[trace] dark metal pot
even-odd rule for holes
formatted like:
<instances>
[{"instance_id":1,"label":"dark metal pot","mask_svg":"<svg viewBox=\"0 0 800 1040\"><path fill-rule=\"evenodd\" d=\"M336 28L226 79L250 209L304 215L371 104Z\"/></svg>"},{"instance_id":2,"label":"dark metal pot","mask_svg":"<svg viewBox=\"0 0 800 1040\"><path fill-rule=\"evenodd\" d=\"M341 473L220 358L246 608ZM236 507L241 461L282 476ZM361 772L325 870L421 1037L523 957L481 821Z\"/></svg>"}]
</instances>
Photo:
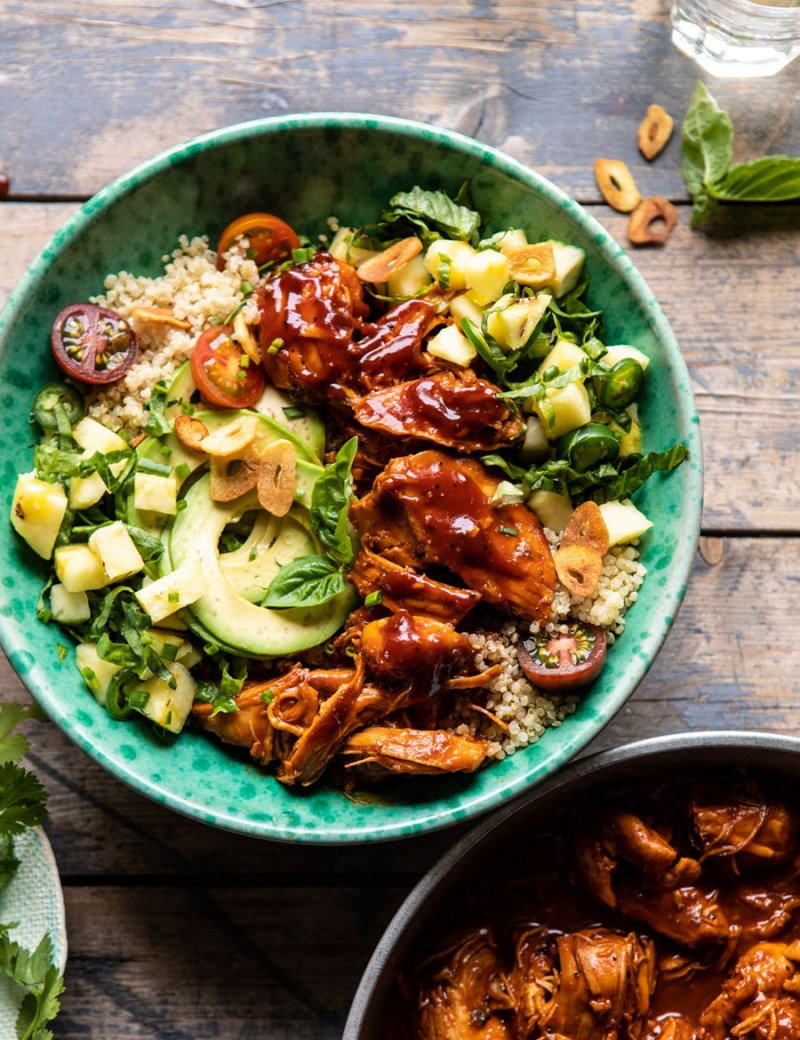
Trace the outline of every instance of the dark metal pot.
<instances>
[{"instance_id":1,"label":"dark metal pot","mask_svg":"<svg viewBox=\"0 0 800 1040\"><path fill-rule=\"evenodd\" d=\"M584 796L593 796L609 786L677 778L713 768L749 767L800 781L800 739L753 732L712 731L689 734L677 734L641 741L579 760L471 831L425 875L402 904L380 940L363 975L344 1030L343 1040L387 1040L402 1013L398 988L398 974L422 932L457 888L470 885L470 876L477 876L497 845L513 841L515 834L530 833L537 825Z\"/></svg>"}]
</instances>

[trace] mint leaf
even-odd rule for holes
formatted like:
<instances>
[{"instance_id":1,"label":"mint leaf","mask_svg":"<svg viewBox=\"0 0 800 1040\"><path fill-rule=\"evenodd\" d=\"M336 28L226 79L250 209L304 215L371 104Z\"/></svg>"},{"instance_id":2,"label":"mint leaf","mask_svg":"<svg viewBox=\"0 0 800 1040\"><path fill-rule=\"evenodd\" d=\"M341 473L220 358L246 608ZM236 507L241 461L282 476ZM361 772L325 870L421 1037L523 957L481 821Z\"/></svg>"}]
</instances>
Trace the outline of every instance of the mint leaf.
<instances>
[{"instance_id":1,"label":"mint leaf","mask_svg":"<svg viewBox=\"0 0 800 1040\"><path fill-rule=\"evenodd\" d=\"M800 197L800 158L776 155L737 164L731 167L722 181L713 186L713 195L716 199L736 201L763 202L792 200Z\"/></svg>"},{"instance_id":2,"label":"mint leaf","mask_svg":"<svg viewBox=\"0 0 800 1040\"><path fill-rule=\"evenodd\" d=\"M404 217L419 228L425 240L433 240L441 235L447 238L468 241L476 238L481 220L480 215L473 210L456 202L442 191L429 191L416 186L409 191L396 193L389 201L389 208L383 215L384 221L393 222Z\"/></svg>"},{"instance_id":3,"label":"mint leaf","mask_svg":"<svg viewBox=\"0 0 800 1040\"><path fill-rule=\"evenodd\" d=\"M333 464L325 468L313 487L310 515L311 526L328 555L337 563L344 565L351 563L356 553L349 532L349 505L352 494L352 484L351 469L358 446L358 437L352 437L340 449Z\"/></svg>"},{"instance_id":4,"label":"mint leaf","mask_svg":"<svg viewBox=\"0 0 800 1040\"><path fill-rule=\"evenodd\" d=\"M272 609L284 609L302 606L317 606L329 601L341 593L347 586L347 580L339 567L326 557L319 555L307 555L298 558L281 568L269 586L262 605Z\"/></svg>"}]
</instances>

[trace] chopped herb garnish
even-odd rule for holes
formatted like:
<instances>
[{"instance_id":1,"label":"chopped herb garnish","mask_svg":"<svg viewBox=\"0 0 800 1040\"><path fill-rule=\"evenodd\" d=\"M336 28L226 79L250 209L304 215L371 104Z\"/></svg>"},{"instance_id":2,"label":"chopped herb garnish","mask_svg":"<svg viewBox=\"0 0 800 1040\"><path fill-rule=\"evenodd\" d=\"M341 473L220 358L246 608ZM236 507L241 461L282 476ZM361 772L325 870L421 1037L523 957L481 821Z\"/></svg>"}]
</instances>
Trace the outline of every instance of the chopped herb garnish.
<instances>
[{"instance_id":1,"label":"chopped herb garnish","mask_svg":"<svg viewBox=\"0 0 800 1040\"><path fill-rule=\"evenodd\" d=\"M274 692L272 689L268 689L261 693L261 698L262 702L266 705L270 704L274 698Z\"/></svg>"},{"instance_id":2,"label":"chopped herb garnish","mask_svg":"<svg viewBox=\"0 0 800 1040\"><path fill-rule=\"evenodd\" d=\"M251 283L247 281L243 281L240 286L240 290L244 296L249 296L254 292L254 288Z\"/></svg>"},{"instance_id":3,"label":"chopped herb garnish","mask_svg":"<svg viewBox=\"0 0 800 1040\"><path fill-rule=\"evenodd\" d=\"M273 355L277 354L284 345L284 340L280 338L275 338L272 342L268 348L267 352L269 355Z\"/></svg>"},{"instance_id":4,"label":"chopped herb garnish","mask_svg":"<svg viewBox=\"0 0 800 1040\"><path fill-rule=\"evenodd\" d=\"M137 460L137 471L146 474L162 476L167 477L171 475L172 471L172 467L166 464L158 462L154 460L142 457Z\"/></svg>"},{"instance_id":5,"label":"chopped herb garnish","mask_svg":"<svg viewBox=\"0 0 800 1040\"><path fill-rule=\"evenodd\" d=\"M298 264L310 261L313 257L315 252L313 245L292 250L292 260L294 264Z\"/></svg>"},{"instance_id":6,"label":"chopped herb garnish","mask_svg":"<svg viewBox=\"0 0 800 1040\"><path fill-rule=\"evenodd\" d=\"M179 592L172 590L168 592L168 602L172 603L176 603L180 601Z\"/></svg>"},{"instance_id":7,"label":"chopped herb garnish","mask_svg":"<svg viewBox=\"0 0 800 1040\"><path fill-rule=\"evenodd\" d=\"M166 642L164 645L161 652L162 659L168 661L174 661L176 660L179 647L175 644Z\"/></svg>"},{"instance_id":8,"label":"chopped herb garnish","mask_svg":"<svg viewBox=\"0 0 800 1040\"><path fill-rule=\"evenodd\" d=\"M519 533L518 529L514 527L501 524L498 529L503 534L509 536L516 537Z\"/></svg>"},{"instance_id":9,"label":"chopped herb garnish","mask_svg":"<svg viewBox=\"0 0 800 1040\"><path fill-rule=\"evenodd\" d=\"M369 608L379 605L382 601L382 594L381 590L374 590L367 595L364 600L364 605Z\"/></svg>"},{"instance_id":10,"label":"chopped herb garnish","mask_svg":"<svg viewBox=\"0 0 800 1040\"><path fill-rule=\"evenodd\" d=\"M290 420L305 418L306 413L304 407L294 406L284 406L282 410L286 418Z\"/></svg>"},{"instance_id":11,"label":"chopped herb garnish","mask_svg":"<svg viewBox=\"0 0 800 1040\"><path fill-rule=\"evenodd\" d=\"M175 474L180 480L184 480L189 475L190 471L190 466L185 462L181 462L175 469Z\"/></svg>"},{"instance_id":12,"label":"chopped herb garnish","mask_svg":"<svg viewBox=\"0 0 800 1040\"><path fill-rule=\"evenodd\" d=\"M68 647L61 643L57 643L56 648L58 658L59 662L63 662L68 654Z\"/></svg>"}]
</instances>

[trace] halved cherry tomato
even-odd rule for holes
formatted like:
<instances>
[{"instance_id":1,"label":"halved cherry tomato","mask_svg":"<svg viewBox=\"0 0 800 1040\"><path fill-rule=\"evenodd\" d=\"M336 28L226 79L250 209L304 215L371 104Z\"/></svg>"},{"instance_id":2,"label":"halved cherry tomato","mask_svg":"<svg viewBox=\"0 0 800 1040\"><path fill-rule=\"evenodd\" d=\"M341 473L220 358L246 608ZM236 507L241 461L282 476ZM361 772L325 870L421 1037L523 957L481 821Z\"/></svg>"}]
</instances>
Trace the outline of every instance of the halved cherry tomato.
<instances>
[{"instance_id":1,"label":"halved cherry tomato","mask_svg":"<svg viewBox=\"0 0 800 1040\"><path fill-rule=\"evenodd\" d=\"M81 382L94 385L106 385L119 381L137 358L137 343L135 334L125 319L112 310L87 303L76 303L66 307L57 316L51 329L51 346L55 361L66 374Z\"/></svg>"},{"instance_id":2,"label":"halved cherry tomato","mask_svg":"<svg viewBox=\"0 0 800 1040\"><path fill-rule=\"evenodd\" d=\"M300 244L298 237L292 228L282 220L274 215L263 213L251 213L238 218L226 227L220 238L217 251L217 269L222 270L225 265L223 254L232 246L237 238L244 236L248 238L253 260L259 266L271 261L283 261L291 258L293 250L299 248Z\"/></svg>"},{"instance_id":3,"label":"halved cherry tomato","mask_svg":"<svg viewBox=\"0 0 800 1040\"><path fill-rule=\"evenodd\" d=\"M604 630L596 626L570 621L567 633L544 634L526 639L518 646L518 660L525 675L536 685L545 690L564 690L576 688L589 684L601 673L606 657L606 639Z\"/></svg>"},{"instance_id":4,"label":"halved cherry tomato","mask_svg":"<svg viewBox=\"0 0 800 1040\"><path fill-rule=\"evenodd\" d=\"M232 336L234 327L227 325L207 329L199 337L191 355L192 376L204 400L219 407L236 408L248 407L257 401L265 389L265 378L261 367L253 364Z\"/></svg>"}]
</instances>

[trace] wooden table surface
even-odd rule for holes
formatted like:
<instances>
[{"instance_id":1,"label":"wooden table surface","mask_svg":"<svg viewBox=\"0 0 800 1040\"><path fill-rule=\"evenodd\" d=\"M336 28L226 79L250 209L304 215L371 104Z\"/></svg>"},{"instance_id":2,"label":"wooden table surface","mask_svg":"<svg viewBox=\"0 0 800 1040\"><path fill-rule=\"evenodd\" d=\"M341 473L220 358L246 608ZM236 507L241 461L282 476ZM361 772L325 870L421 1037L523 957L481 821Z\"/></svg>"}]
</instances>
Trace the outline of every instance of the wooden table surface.
<instances>
[{"instance_id":1,"label":"wooden table surface","mask_svg":"<svg viewBox=\"0 0 800 1040\"><path fill-rule=\"evenodd\" d=\"M623 243L627 221L601 204L591 170L600 155L627 160L645 194L664 194L679 204L681 222L664 250L638 251L635 260L667 312L687 359L702 418L706 471L703 537L686 603L651 673L593 749L674 731L738 727L795 733L800 712L800 651L795 626L800 585L800 206L726 209L708 233L690 232L676 138L655 165L644 164L635 148L636 128L648 104L658 101L680 121L693 88L696 69L671 47L666 0L402 0L106 0L6 0L0 4L0 168L12 178L12 196L0 205L0 298L4 300L27 264L79 203L134 163L198 133L255 117L328 108L404 115L468 133L527 162L580 200ZM70 946L67 990L55 1034L61 1040L207 1040L327 1040L338 1036L359 976L382 930L414 882L455 840L457 830L386 847L331 849L273 845L216 832L169 813L114 781L51 726L30 726L31 763L51 792L51 836L63 878ZM737 158L778 151L800 154L800 63L769 81L712 84L737 128ZM0 695L24 701L28 695L6 662L0 664Z\"/></svg>"}]
</instances>

